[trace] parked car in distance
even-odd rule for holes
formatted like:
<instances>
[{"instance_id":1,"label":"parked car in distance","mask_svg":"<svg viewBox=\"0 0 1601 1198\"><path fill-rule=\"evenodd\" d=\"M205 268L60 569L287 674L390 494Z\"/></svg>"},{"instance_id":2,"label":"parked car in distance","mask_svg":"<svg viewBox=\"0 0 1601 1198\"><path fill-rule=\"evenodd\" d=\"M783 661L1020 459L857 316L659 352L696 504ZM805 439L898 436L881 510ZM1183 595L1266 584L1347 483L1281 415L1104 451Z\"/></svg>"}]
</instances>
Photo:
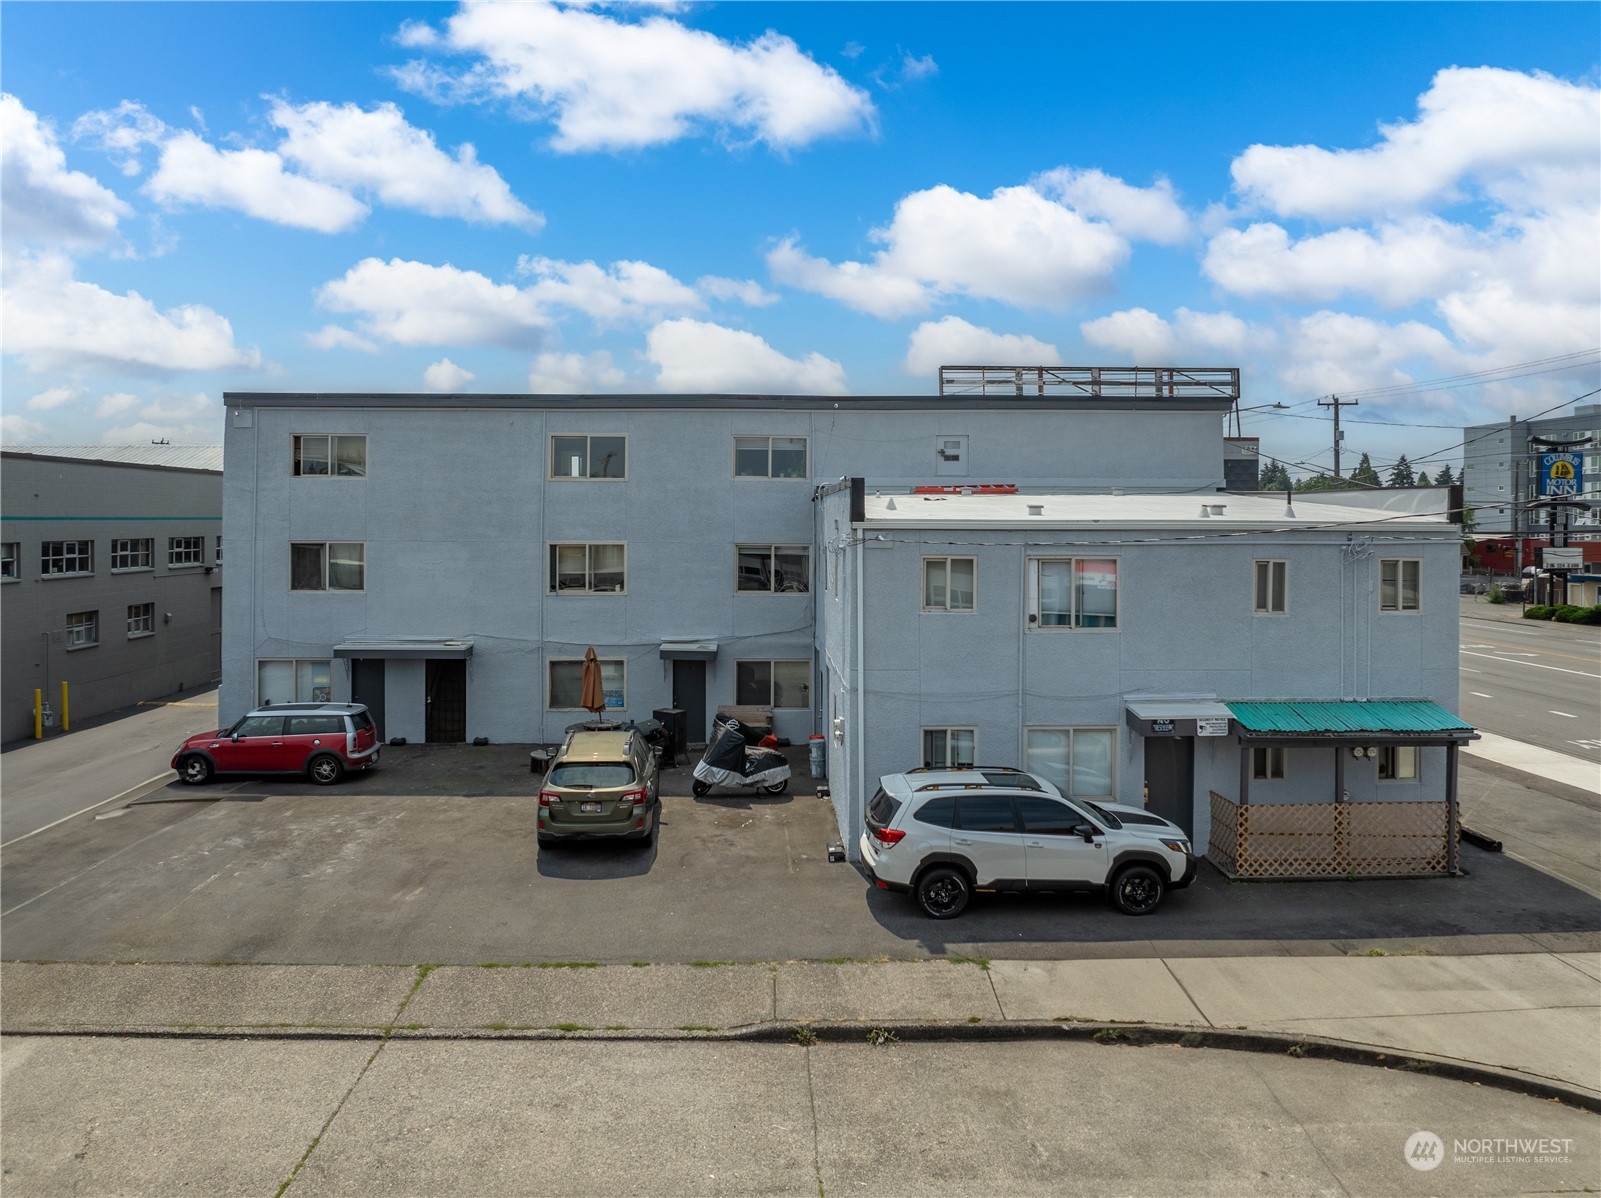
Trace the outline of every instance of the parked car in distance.
<instances>
[{"instance_id":1,"label":"parked car in distance","mask_svg":"<svg viewBox=\"0 0 1601 1198\"><path fill-rule=\"evenodd\" d=\"M1155 910L1168 890L1187 887L1197 869L1186 832L1143 808L1063 798L1049 784L1019 770L990 770L921 771L885 776L867 807L860 848L863 861L879 888L910 893L926 915L940 920L962 914L975 891L1103 891L1124 914L1143 915Z\"/></svg>"},{"instance_id":2,"label":"parked car in distance","mask_svg":"<svg viewBox=\"0 0 1601 1198\"><path fill-rule=\"evenodd\" d=\"M552 762L538 796L537 843L542 849L562 841L590 837L620 837L650 845L660 823L659 755L636 729L571 730Z\"/></svg>"},{"instance_id":3,"label":"parked car in distance","mask_svg":"<svg viewBox=\"0 0 1601 1198\"><path fill-rule=\"evenodd\" d=\"M318 785L334 785L349 771L369 768L378 762L380 750L376 727L365 705L324 702L272 704L252 710L230 727L187 738L170 762L185 784L200 785L220 774L266 775L305 775Z\"/></svg>"}]
</instances>

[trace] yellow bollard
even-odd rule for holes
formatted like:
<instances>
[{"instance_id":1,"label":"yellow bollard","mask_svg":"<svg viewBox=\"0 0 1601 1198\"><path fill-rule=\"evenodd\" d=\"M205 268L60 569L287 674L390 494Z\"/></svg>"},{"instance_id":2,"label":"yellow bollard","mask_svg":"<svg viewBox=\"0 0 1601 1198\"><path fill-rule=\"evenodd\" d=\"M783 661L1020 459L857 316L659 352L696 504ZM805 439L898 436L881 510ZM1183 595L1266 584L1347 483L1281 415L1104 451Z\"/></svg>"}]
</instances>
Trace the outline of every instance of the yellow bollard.
<instances>
[{"instance_id":1,"label":"yellow bollard","mask_svg":"<svg viewBox=\"0 0 1601 1198\"><path fill-rule=\"evenodd\" d=\"M65 680L60 683L61 689L61 709L62 729L63 733L69 731L68 714L68 684Z\"/></svg>"},{"instance_id":2,"label":"yellow bollard","mask_svg":"<svg viewBox=\"0 0 1601 1198\"><path fill-rule=\"evenodd\" d=\"M37 688L34 692L34 738L40 741L43 737L42 702L42 690Z\"/></svg>"}]
</instances>

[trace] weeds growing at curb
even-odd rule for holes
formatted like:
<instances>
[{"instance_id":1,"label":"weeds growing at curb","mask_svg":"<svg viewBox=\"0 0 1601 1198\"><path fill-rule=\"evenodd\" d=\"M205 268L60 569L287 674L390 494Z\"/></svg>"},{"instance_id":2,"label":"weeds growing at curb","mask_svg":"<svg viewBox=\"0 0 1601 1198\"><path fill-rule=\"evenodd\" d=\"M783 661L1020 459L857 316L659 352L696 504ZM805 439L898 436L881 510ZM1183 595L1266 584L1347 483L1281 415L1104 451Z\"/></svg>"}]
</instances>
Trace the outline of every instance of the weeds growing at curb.
<instances>
[{"instance_id":1,"label":"weeds growing at curb","mask_svg":"<svg viewBox=\"0 0 1601 1198\"><path fill-rule=\"evenodd\" d=\"M877 1047L900 1042L896 1032L882 1028L875 1028L867 1033L866 1039L869 1044Z\"/></svg>"},{"instance_id":2,"label":"weeds growing at curb","mask_svg":"<svg viewBox=\"0 0 1601 1198\"><path fill-rule=\"evenodd\" d=\"M809 1047L818 1043L818 1037L812 1029L807 1027L797 1027L792 1034L796 1043L802 1046Z\"/></svg>"},{"instance_id":3,"label":"weeds growing at curb","mask_svg":"<svg viewBox=\"0 0 1601 1198\"><path fill-rule=\"evenodd\" d=\"M1307 1045L1303 1042L1297 1042L1289 1045L1286 1049L1286 1054L1295 1058L1300 1058L1305 1056L1307 1049Z\"/></svg>"},{"instance_id":4,"label":"weeds growing at curb","mask_svg":"<svg viewBox=\"0 0 1601 1198\"><path fill-rule=\"evenodd\" d=\"M1390 950L1375 947L1366 950L1365 956L1372 958L1383 957L1409 957L1430 956L1434 955L1428 948L1421 948Z\"/></svg>"},{"instance_id":5,"label":"weeds growing at curb","mask_svg":"<svg viewBox=\"0 0 1601 1198\"><path fill-rule=\"evenodd\" d=\"M950 956L944 959L952 965L970 964L975 966L982 971L989 971L991 962L989 958L962 956Z\"/></svg>"},{"instance_id":6,"label":"weeds growing at curb","mask_svg":"<svg viewBox=\"0 0 1601 1198\"><path fill-rule=\"evenodd\" d=\"M555 1030L565 1032L579 1032L596 1030L592 1027L575 1023L565 1022L550 1026L550 1030Z\"/></svg>"},{"instance_id":7,"label":"weeds growing at curb","mask_svg":"<svg viewBox=\"0 0 1601 1198\"><path fill-rule=\"evenodd\" d=\"M720 1028L708 1025L679 1025L677 1030L685 1032L716 1032L721 1030Z\"/></svg>"},{"instance_id":8,"label":"weeds growing at curb","mask_svg":"<svg viewBox=\"0 0 1601 1198\"><path fill-rule=\"evenodd\" d=\"M1200 1034L1195 1032L1191 1032L1181 1036L1178 1042L1180 1047L1187 1048L1195 1048L1202 1047L1205 1042L1205 1038Z\"/></svg>"},{"instance_id":9,"label":"weeds growing at curb","mask_svg":"<svg viewBox=\"0 0 1601 1198\"><path fill-rule=\"evenodd\" d=\"M601 967L598 962L573 961L569 962L538 962L532 967L543 969L592 969Z\"/></svg>"},{"instance_id":10,"label":"weeds growing at curb","mask_svg":"<svg viewBox=\"0 0 1601 1198\"><path fill-rule=\"evenodd\" d=\"M691 967L698 968L711 968L736 965L737 962L729 960L696 960L689 963Z\"/></svg>"}]
</instances>

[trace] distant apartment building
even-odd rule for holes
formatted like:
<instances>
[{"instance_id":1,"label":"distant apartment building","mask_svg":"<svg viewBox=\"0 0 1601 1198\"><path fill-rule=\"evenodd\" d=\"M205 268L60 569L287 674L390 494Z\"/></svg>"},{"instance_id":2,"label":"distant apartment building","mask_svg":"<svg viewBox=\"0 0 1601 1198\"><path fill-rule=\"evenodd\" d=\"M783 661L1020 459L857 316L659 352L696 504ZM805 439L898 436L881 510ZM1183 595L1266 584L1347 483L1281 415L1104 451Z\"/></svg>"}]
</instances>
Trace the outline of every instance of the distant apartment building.
<instances>
[{"instance_id":1,"label":"distant apartment building","mask_svg":"<svg viewBox=\"0 0 1601 1198\"><path fill-rule=\"evenodd\" d=\"M217 681L221 671L222 447L147 446L38 446L4 451L0 495L0 648L4 698L0 737L9 742L33 735L35 690L40 692L59 728L60 683L68 683L71 718L75 721Z\"/></svg>"},{"instance_id":2,"label":"distant apartment building","mask_svg":"<svg viewBox=\"0 0 1601 1198\"><path fill-rule=\"evenodd\" d=\"M1464 453L1462 476L1465 504L1473 513L1475 531L1481 534L1510 534L1517 531L1529 536L1544 536L1548 526L1547 510L1522 511L1522 529L1513 529L1514 512L1538 498L1538 455L1543 451L1530 440L1534 438L1563 442L1590 438L1590 444L1574 452L1582 453L1585 485L1582 497L1598 506L1589 512L1569 512L1571 529L1581 535L1601 533L1601 404L1577 405L1569 415L1527 420L1510 419L1504 423L1470 426L1463 429Z\"/></svg>"}]
</instances>

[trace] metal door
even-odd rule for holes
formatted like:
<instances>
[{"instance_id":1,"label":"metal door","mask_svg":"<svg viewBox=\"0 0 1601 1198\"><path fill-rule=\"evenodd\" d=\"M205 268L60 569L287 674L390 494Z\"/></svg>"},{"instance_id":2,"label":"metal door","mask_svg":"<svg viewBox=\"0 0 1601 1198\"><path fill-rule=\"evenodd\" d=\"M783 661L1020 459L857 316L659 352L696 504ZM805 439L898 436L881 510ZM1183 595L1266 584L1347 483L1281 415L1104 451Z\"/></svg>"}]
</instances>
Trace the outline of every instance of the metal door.
<instances>
[{"instance_id":1,"label":"metal door","mask_svg":"<svg viewBox=\"0 0 1601 1198\"><path fill-rule=\"evenodd\" d=\"M692 744L703 744L706 740L706 663L702 661L675 660L673 664L673 707L685 712L685 742Z\"/></svg>"},{"instance_id":2,"label":"metal door","mask_svg":"<svg viewBox=\"0 0 1601 1198\"><path fill-rule=\"evenodd\" d=\"M1194 737L1147 737L1144 744L1145 762L1145 782L1148 792L1147 809L1171 821L1193 836L1194 824Z\"/></svg>"},{"instance_id":3,"label":"metal door","mask_svg":"<svg viewBox=\"0 0 1601 1198\"><path fill-rule=\"evenodd\" d=\"M466 739L466 712L465 661L429 659L426 664L426 688L427 694L426 737L427 743L463 743Z\"/></svg>"},{"instance_id":4,"label":"metal door","mask_svg":"<svg viewBox=\"0 0 1601 1198\"><path fill-rule=\"evenodd\" d=\"M367 705L376 728L379 741L385 740L384 728L385 666L383 659L353 659L352 664L352 702Z\"/></svg>"}]
</instances>

